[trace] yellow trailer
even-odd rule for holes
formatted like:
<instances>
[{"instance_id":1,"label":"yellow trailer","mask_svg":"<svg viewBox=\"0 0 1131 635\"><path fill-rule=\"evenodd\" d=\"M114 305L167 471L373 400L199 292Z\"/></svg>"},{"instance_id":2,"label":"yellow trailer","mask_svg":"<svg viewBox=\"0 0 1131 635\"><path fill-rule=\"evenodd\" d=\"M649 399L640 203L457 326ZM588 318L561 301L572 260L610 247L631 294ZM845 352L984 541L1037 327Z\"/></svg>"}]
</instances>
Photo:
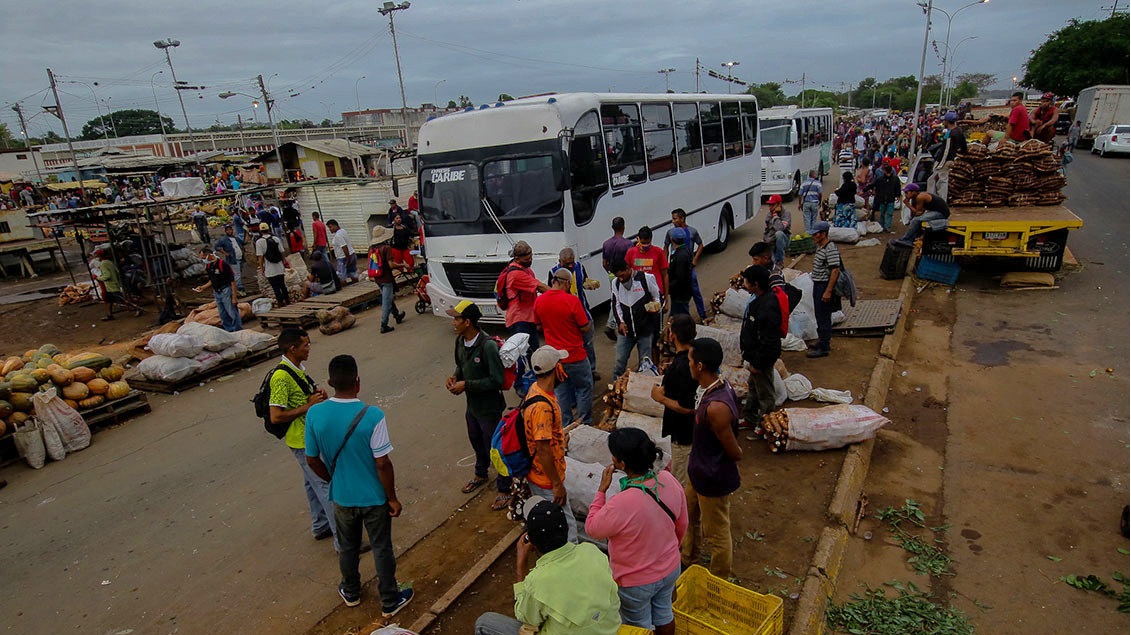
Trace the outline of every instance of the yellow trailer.
<instances>
[{"instance_id":1,"label":"yellow trailer","mask_svg":"<svg viewBox=\"0 0 1131 635\"><path fill-rule=\"evenodd\" d=\"M1070 230L1082 228L1083 220L1064 206L1033 206L1029 207L1004 207L986 208L966 207L952 208L945 231L924 233L923 254L946 260L956 257L999 257L1024 259L1023 268L1032 271L1056 271L1061 268Z\"/></svg>"}]
</instances>

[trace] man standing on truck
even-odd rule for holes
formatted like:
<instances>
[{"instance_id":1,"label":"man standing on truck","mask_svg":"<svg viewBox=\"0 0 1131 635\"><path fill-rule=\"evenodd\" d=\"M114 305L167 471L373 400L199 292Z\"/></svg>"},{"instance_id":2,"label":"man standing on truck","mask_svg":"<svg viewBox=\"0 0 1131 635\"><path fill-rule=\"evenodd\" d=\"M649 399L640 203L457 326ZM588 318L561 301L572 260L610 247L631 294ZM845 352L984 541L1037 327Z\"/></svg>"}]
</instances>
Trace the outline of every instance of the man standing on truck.
<instances>
[{"instance_id":1,"label":"man standing on truck","mask_svg":"<svg viewBox=\"0 0 1131 635\"><path fill-rule=\"evenodd\" d=\"M1011 110L1005 132L1005 139L1017 143L1019 143L1031 138L1030 129L1030 120L1028 112L1023 103L1024 93L1019 91L1012 93L1010 100Z\"/></svg>"},{"instance_id":2,"label":"man standing on truck","mask_svg":"<svg viewBox=\"0 0 1131 635\"><path fill-rule=\"evenodd\" d=\"M965 135L962 129L957 126L957 114L951 110L944 117L945 135L937 157L937 163L927 182L928 193L938 196L945 201L948 197L948 180L951 164L958 154L962 154L966 152L967 147Z\"/></svg>"},{"instance_id":3,"label":"man standing on truck","mask_svg":"<svg viewBox=\"0 0 1131 635\"><path fill-rule=\"evenodd\" d=\"M1059 117L1059 110L1053 102L1055 96L1050 92L1045 92L1040 99L1040 105L1032 114L1030 118L1030 125L1033 137L1051 145L1056 133L1055 125Z\"/></svg>"}]
</instances>

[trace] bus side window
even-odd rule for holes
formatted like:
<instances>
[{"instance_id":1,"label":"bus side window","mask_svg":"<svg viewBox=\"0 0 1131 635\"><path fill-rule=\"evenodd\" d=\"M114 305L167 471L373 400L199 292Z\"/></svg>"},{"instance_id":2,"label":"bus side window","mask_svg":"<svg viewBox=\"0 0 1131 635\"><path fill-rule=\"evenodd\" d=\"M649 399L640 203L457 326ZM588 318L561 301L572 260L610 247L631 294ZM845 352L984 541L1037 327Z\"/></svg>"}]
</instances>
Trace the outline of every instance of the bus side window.
<instances>
[{"instance_id":1,"label":"bus side window","mask_svg":"<svg viewBox=\"0 0 1131 635\"><path fill-rule=\"evenodd\" d=\"M700 125L698 105L694 103L675 103L674 107L676 134L676 148L680 173L695 169L703 165L703 146Z\"/></svg>"},{"instance_id":2,"label":"bus side window","mask_svg":"<svg viewBox=\"0 0 1131 635\"><path fill-rule=\"evenodd\" d=\"M636 104L606 104L601 106L601 116L609 165L611 185L615 190L638 183L646 179L646 173L644 147L638 107Z\"/></svg>"},{"instance_id":3,"label":"bus side window","mask_svg":"<svg viewBox=\"0 0 1131 635\"><path fill-rule=\"evenodd\" d=\"M751 101L745 101L741 103L743 134L746 154L752 153L756 144L758 131L757 111L755 103Z\"/></svg>"},{"instance_id":4,"label":"bus side window","mask_svg":"<svg viewBox=\"0 0 1131 635\"><path fill-rule=\"evenodd\" d=\"M570 150L571 196L575 223L579 226L586 224L593 218L597 201L608 189L609 185L605 151L598 118L595 112L589 112L582 116L575 128L576 135L571 141Z\"/></svg>"},{"instance_id":5,"label":"bus side window","mask_svg":"<svg viewBox=\"0 0 1131 635\"><path fill-rule=\"evenodd\" d=\"M724 156L723 149L723 132L722 119L718 102L703 102L699 104L701 126L703 133L703 140L705 163L709 165L723 160Z\"/></svg>"},{"instance_id":6,"label":"bus side window","mask_svg":"<svg viewBox=\"0 0 1131 635\"><path fill-rule=\"evenodd\" d=\"M726 159L730 159L742 156L743 152L742 132L740 118L740 106L739 102L723 102L723 130L725 142L725 155Z\"/></svg>"},{"instance_id":7,"label":"bus side window","mask_svg":"<svg viewBox=\"0 0 1131 635\"><path fill-rule=\"evenodd\" d=\"M675 150L671 112L667 104L646 104L641 107L642 119L645 132L645 147L647 154L647 170L650 179L658 179L675 173Z\"/></svg>"},{"instance_id":8,"label":"bus side window","mask_svg":"<svg viewBox=\"0 0 1131 635\"><path fill-rule=\"evenodd\" d=\"M795 140L793 144L793 151L795 154L801 152L802 148L802 140L803 134L801 128L801 119L792 119L793 129L793 134L795 134Z\"/></svg>"}]
</instances>

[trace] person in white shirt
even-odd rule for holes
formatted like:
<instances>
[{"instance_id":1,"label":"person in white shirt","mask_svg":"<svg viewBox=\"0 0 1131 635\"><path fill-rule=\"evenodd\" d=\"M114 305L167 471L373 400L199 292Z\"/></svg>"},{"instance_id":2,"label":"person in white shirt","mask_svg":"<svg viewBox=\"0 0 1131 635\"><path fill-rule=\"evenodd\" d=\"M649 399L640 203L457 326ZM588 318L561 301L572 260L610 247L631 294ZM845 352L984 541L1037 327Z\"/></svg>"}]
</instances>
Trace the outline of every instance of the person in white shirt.
<instances>
[{"instance_id":1,"label":"person in white shirt","mask_svg":"<svg viewBox=\"0 0 1131 635\"><path fill-rule=\"evenodd\" d=\"M340 226L336 220L330 219L326 224L328 229L332 232L331 245L338 267L339 278L345 283L347 279L351 282L355 283L359 281L357 265L357 255L350 242L346 230Z\"/></svg>"},{"instance_id":2,"label":"person in white shirt","mask_svg":"<svg viewBox=\"0 0 1131 635\"><path fill-rule=\"evenodd\" d=\"M289 304L289 293L285 283L285 270L290 267L285 258L281 241L272 234L270 227L267 223L261 223L259 226L261 237L255 241L255 252L258 259L258 269L271 286L280 307Z\"/></svg>"}]
</instances>

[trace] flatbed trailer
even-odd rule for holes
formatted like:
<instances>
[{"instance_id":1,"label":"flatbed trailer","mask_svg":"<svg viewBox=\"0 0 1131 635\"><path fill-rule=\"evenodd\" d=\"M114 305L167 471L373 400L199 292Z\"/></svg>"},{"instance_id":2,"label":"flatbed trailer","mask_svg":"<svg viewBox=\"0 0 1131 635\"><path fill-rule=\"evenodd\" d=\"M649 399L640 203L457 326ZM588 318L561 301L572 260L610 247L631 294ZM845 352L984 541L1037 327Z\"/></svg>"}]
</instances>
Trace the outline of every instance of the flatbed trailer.
<instances>
[{"instance_id":1,"label":"flatbed trailer","mask_svg":"<svg viewBox=\"0 0 1131 635\"><path fill-rule=\"evenodd\" d=\"M1083 228L1083 220L1065 206L995 207L990 208L968 207L952 208L946 230L924 233L923 254L950 261L957 257L994 257L1023 259L1023 268L1032 271L1057 271L1061 268L1070 230Z\"/></svg>"}]
</instances>

